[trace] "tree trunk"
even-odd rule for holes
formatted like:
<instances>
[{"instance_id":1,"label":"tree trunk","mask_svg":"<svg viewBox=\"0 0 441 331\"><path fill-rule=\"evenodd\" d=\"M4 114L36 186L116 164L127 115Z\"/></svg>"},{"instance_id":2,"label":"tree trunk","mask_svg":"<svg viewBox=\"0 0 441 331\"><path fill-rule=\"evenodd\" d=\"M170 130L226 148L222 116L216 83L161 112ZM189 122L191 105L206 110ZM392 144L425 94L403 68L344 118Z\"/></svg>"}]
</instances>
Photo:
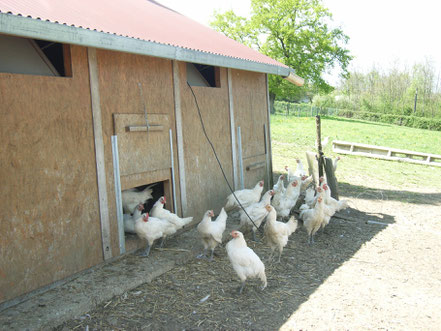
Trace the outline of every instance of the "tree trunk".
<instances>
[{"instance_id":1,"label":"tree trunk","mask_svg":"<svg viewBox=\"0 0 441 331\"><path fill-rule=\"evenodd\" d=\"M274 103L275 99L275 94L271 93L269 93L269 101L270 109L270 113L273 114L275 113Z\"/></svg>"}]
</instances>

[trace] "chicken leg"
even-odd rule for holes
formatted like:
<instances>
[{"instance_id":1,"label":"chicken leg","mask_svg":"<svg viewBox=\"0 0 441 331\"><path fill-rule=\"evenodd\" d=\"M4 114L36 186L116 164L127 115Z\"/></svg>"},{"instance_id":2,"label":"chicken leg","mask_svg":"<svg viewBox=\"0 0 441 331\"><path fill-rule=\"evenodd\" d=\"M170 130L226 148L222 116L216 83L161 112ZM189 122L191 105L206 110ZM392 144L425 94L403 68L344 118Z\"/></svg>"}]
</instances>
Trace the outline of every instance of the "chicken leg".
<instances>
[{"instance_id":1,"label":"chicken leg","mask_svg":"<svg viewBox=\"0 0 441 331\"><path fill-rule=\"evenodd\" d=\"M200 259L206 257L206 255L207 249L205 248L201 254L197 255L197 258Z\"/></svg>"},{"instance_id":2,"label":"chicken leg","mask_svg":"<svg viewBox=\"0 0 441 331\"><path fill-rule=\"evenodd\" d=\"M253 229L252 234L253 232L253 241L258 242L256 235L256 233Z\"/></svg>"},{"instance_id":3,"label":"chicken leg","mask_svg":"<svg viewBox=\"0 0 441 331\"><path fill-rule=\"evenodd\" d=\"M243 281L241 286L239 290L239 294L242 294L242 292L245 286L245 281Z\"/></svg>"},{"instance_id":4,"label":"chicken leg","mask_svg":"<svg viewBox=\"0 0 441 331\"><path fill-rule=\"evenodd\" d=\"M164 244L165 244L166 236L163 236L160 244L160 248L163 248Z\"/></svg>"},{"instance_id":5,"label":"chicken leg","mask_svg":"<svg viewBox=\"0 0 441 331\"><path fill-rule=\"evenodd\" d=\"M147 257L149 256L151 246L150 246L148 242L145 249L143 252L141 252L140 256Z\"/></svg>"},{"instance_id":6,"label":"chicken leg","mask_svg":"<svg viewBox=\"0 0 441 331\"><path fill-rule=\"evenodd\" d=\"M211 255L209 259L209 261L213 261L214 255L214 248L212 248L211 251Z\"/></svg>"}]
</instances>

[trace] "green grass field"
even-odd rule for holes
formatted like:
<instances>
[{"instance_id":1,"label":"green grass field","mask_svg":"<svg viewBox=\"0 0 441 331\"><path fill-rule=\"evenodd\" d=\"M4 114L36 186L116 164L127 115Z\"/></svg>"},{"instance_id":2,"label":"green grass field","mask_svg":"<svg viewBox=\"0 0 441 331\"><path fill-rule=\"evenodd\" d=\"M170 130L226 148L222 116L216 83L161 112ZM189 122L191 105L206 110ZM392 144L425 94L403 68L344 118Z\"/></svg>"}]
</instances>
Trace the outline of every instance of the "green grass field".
<instances>
[{"instance_id":1,"label":"green grass field","mask_svg":"<svg viewBox=\"0 0 441 331\"><path fill-rule=\"evenodd\" d=\"M332 140L338 140L383 146L441 155L441 132L417 129L380 123L334 117L321 117L321 130L322 138L329 136L329 143L324 149L325 156L334 158L338 155L332 152ZM404 188L411 189L416 187L441 190L441 167L428 166L347 155L340 155L342 159L339 163L336 175L339 181L361 184L371 181L384 182L384 187ZM315 117L288 117L281 115L271 115L271 131L273 162L273 172L283 172L285 165L296 167L295 159L299 158L306 164L305 150L315 151L316 129L316 122Z\"/></svg>"}]
</instances>

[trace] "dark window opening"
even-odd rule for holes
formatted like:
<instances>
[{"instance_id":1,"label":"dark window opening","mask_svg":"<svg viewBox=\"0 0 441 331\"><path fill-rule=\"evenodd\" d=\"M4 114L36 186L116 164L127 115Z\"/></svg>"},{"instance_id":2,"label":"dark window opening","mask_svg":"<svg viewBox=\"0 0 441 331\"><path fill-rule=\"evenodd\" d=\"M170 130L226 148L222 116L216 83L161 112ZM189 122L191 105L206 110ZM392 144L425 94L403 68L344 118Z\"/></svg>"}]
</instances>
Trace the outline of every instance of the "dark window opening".
<instances>
[{"instance_id":1,"label":"dark window opening","mask_svg":"<svg viewBox=\"0 0 441 331\"><path fill-rule=\"evenodd\" d=\"M35 42L46 57L50 62L60 77L61 76L65 77L67 76L71 76L70 53L70 48L66 45L59 43L52 42L40 40L35 40Z\"/></svg>"},{"instance_id":2,"label":"dark window opening","mask_svg":"<svg viewBox=\"0 0 441 331\"><path fill-rule=\"evenodd\" d=\"M7 73L23 74L49 76L66 77L71 77L72 73L70 51L69 45L40 40L36 40L0 34L0 72Z\"/></svg>"},{"instance_id":3,"label":"dark window opening","mask_svg":"<svg viewBox=\"0 0 441 331\"><path fill-rule=\"evenodd\" d=\"M147 201L144 205L144 213L146 212L150 212L153 206L158 199L162 196L164 196L164 182L159 182L155 183L144 185L135 188L138 189L136 190L142 191L148 186L155 185L153 186L152 187L152 197L154 198L147 200Z\"/></svg>"},{"instance_id":4,"label":"dark window opening","mask_svg":"<svg viewBox=\"0 0 441 331\"><path fill-rule=\"evenodd\" d=\"M220 80L219 67L214 67L214 66L192 63L187 63L187 82L192 86L216 87L220 87Z\"/></svg>"}]
</instances>

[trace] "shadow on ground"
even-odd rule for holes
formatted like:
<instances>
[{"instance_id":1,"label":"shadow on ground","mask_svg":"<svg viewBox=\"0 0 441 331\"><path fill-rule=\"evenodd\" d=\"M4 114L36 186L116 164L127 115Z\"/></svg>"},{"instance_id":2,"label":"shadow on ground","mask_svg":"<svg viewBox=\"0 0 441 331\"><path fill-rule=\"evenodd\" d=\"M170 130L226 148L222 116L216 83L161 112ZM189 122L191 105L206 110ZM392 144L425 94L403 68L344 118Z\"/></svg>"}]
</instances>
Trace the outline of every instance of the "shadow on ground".
<instances>
[{"instance_id":1,"label":"shadow on ground","mask_svg":"<svg viewBox=\"0 0 441 331\"><path fill-rule=\"evenodd\" d=\"M260 242L251 242L250 234L246 234L247 243L264 260L269 286L263 291L259 290L260 284L257 280L248 281L242 295L238 294L239 281L231 266L224 247L217 248L217 255L213 262L194 258L184 265L179 266L157 278L103 304L79 318L67 322L56 329L116 329L189 330L231 330L246 329L269 330L279 329L287 320L326 280L339 267L354 256L359 249L395 220L393 215L377 214L367 214L350 208L338 214L343 218L333 218L328 226L317 234L315 244L311 246L307 244L307 235L304 229L300 228L291 236L282 256L281 263L269 262L268 258L270 251L260 234ZM237 214L229 217L224 239L229 240L228 232L239 227ZM351 188L347 185L341 185L341 192L355 192L359 189L366 191L370 188ZM179 249L179 237L169 241L167 249ZM195 247L201 247L196 230L192 230ZM139 259L139 263L149 263L149 259ZM154 249L154 255L163 253Z\"/></svg>"},{"instance_id":2,"label":"shadow on ground","mask_svg":"<svg viewBox=\"0 0 441 331\"><path fill-rule=\"evenodd\" d=\"M346 183L343 182L338 184L339 191L344 193L345 197L352 198L357 198L365 200L392 200L404 202L408 203L427 204L435 205L441 203L441 193L429 193L417 192L402 190L381 189L372 188L364 186L359 186Z\"/></svg>"}]
</instances>

